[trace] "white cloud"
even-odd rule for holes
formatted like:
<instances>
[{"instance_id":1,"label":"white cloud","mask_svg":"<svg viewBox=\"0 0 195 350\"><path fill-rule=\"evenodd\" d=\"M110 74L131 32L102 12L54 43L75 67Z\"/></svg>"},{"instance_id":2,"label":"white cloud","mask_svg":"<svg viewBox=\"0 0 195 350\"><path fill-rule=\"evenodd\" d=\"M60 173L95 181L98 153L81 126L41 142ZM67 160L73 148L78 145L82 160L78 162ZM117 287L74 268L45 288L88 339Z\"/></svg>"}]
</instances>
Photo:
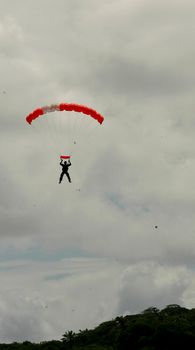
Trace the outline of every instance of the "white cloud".
<instances>
[{"instance_id":1,"label":"white cloud","mask_svg":"<svg viewBox=\"0 0 195 350\"><path fill-rule=\"evenodd\" d=\"M183 267L172 268L166 265L162 266L151 262L149 263L139 263L136 265L128 267L124 273L122 278L120 291L119 294L119 314L124 313L137 313L142 311L151 306L162 308L166 307L169 304L183 304L183 295L186 289L190 288L190 276L189 271Z\"/></svg>"},{"instance_id":2,"label":"white cloud","mask_svg":"<svg viewBox=\"0 0 195 350\"><path fill-rule=\"evenodd\" d=\"M0 300L0 305L1 313L0 322L2 331L1 340L3 342L27 340L36 341L60 338L65 331L71 329L78 331L79 329L97 325L101 321L112 317L116 302L115 297L118 283L117 276L120 272L121 268L114 261L111 263L107 260L84 258L77 258L73 259L65 259L61 261L52 263L26 263L25 261L0 264L0 272L2 284ZM109 279L109 289L107 284Z\"/></svg>"}]
</instances>

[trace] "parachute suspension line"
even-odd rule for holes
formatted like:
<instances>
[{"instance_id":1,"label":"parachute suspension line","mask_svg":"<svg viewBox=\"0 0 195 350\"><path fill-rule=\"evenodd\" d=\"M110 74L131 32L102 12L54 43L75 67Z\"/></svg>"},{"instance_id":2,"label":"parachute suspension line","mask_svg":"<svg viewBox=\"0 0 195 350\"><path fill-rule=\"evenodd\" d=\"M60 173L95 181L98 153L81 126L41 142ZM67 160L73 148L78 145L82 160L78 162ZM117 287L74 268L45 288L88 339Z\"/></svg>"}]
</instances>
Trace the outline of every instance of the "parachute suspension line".
<instances>
[{"instance_id":1,"label":"parachute suspension line","mask_svg":"<svg viewBox=\"0 0 195 350\"><path fill-rule=\"evenodd\" d=\"M45 122L46 128L47 136L49 143L49 147L52 149L53 148L52 145L55 145L54 134L52 131L51 118L50 119L47 115L45 116L46 120L46 124Z\"/></svg>"},{"instance_id":2,"label":"parachute suspension line","mask_svg":"<svg viewBox=\"0 0 195 350\"><path fill-rule=\"evenodd\" d=\"M49 149L51 151L55 151L55 152L57 151L55 146L56 144L56 135L53 129L54 129L55 122L54 124L52 118L51 118L47 115L45 116L46 120L46 124L45 122L46 127L47 139L48 139Z\"/></svg>"},{"instance_id":3,"label":"parachute suspension line","mask_svg":"<svg viewBox=\"0 0 195 350\"><path fill-rule=\"evenodd\" d=\"M46 146L47 144L47 149L54 154L57 152L55 151L59 152L60 151L56 149L55 144L56 136L57 136L55 132L53 132L53 126L48 117L44 115L43 118L37 119L39 120L35 123L32 123L31 126L35 131L35 135L38 135L39 137L39 142L41 139L41 145L43 150Z\"/></svg>"},{"instance_id":4,"label":"parachute suspension line","mask_svg":"<svg viewBox=\"0 0 195 350\"><path fill-rule=\"evenodd\" d=\"M71 148L72 144L71 146L72 141L73 127L72 128L73 120L70 118L73 116L69 116L71 117L64 120L63 115L62 113L61 115L61 120L63 125L65 123L67 126L67 128L69 131L66 136L66 142L65 142L67 149L64 149L65 152L68 152L69 155L72 155ZM63 135L62 136L63 138Z\"/></svg>"},{"instance_id":5,"label":"parachute suspension line","mask_svg":"<svg viewBox=\"0 0 195 350\"><path fill-rule=\"evenodd\" d=\"M54 125L54 130L55 128L54 132L55 138L55 145L59 144L58 143L58 139L60 135L61 137L61 127L59 122L60 120L61 114L57 111L55 112L56 116L55 115L56 122L51 124ZM56 149L58 155L58 153L61 153L61 150L60 149Z\"/></svg>"},{"instance_id":6,"label":"parachute suspension line","mask_svg":"<svg viewBox=\"0 0 195 350\"><path fill-rule=\"evenodd\" d=\"M74 112L70 112L73 113L68 120L69 130L70 130L69 137L69 143L71 151L71 155L72 155L73 141L74 135L75 137L76 129L76 121L75 114ZM79 115L78 117L80 117Z\"/></svg>"},{"instance_id":7,"label":"parachute suspension line","mask_svg":"<svg viewBox=\"0 0 195 350\"><path fill-rule=\"evenodd\" d=\"M44 150L45 144L44 146L44 141L45 137L43 137L43 134L39 127L36 126L38 125L33 124L31 125L35 132L35 135L39 135L39 140L41 140L42 147Z\"/></svg>"},{"instance_id":8,"label":"parachute suspension line","mask_svg":"<svg viewBox=\"0 0 195 350\"><path fill-rule=\"evenodd\" d=\"M74 148L74 152L76 147L76 146L79 142L79 134L81 138L80 132L83 119L82 113L81 115L80 113L79 117L78 119L74 113L74 119L72 127L73 131L72 136L73 137L72 141L75 147Z\"/></svg>"},{"instance_id":9,"label":"parachute suspension line","mask_svg":"<svg viewBox=\"0 0 195 350\"><path fill-rule=\"evenodd\" d=\"M47 139L49 146L49 150L55 152L57 151L55 146L56 144L56 132L54 132L54 128L56 128L56 123L53 123L52 118L51 118L45 113L50 113L56 111L57 105L52 105L50 106L46 106L42 107L42 109L46 115L43 116L44 119L45 117L45 123L44 123L46 130ZM40 119L42 119L41 117Z\"/></svg>"}]
</instances>

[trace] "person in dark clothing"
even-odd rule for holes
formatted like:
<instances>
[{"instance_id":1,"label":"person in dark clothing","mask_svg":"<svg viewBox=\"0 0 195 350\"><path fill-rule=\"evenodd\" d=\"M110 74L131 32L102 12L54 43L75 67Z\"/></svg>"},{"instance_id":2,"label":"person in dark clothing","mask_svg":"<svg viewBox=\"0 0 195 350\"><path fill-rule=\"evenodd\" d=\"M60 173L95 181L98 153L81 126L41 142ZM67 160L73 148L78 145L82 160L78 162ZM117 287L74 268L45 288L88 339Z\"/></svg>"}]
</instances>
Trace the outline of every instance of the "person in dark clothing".
<instances>
[{"instance_id":1,"label":"person in dark clothing","mask_svg":"<svg viewBox=\"0 0 195 350\"><path fill-rule=\"evenodd\" d=\"M68 164L65 160L64 162L64 164L62 160L61 159L60 165L62 166L62 170L59 180L59 184L61 183L64 175L64 173L67 177L69 182L71 183L71 179L69 173L68 174L68 169L71 165L70 159Z\"/></svg>"}]
</instances>

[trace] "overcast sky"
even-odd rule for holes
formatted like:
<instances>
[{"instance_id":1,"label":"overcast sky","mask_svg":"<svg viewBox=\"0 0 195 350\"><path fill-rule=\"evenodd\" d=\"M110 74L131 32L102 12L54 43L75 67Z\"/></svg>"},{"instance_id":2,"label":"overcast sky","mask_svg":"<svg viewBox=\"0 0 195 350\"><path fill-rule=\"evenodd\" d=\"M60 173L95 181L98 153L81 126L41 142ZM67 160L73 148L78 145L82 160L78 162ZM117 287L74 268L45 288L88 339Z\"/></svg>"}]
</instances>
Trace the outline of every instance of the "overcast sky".
<instances>
[{"instance_id":1,"label":"overcast sky","mask_svg":"<svg viewBox=\"0 0 195 350\"><path fill-rule=\"evenodd\" d=\"M195 122L194 107L195 79L195 50L194 43L195 21L195 2L188 0L98 0L0 0L0 205L0 342L8 342L29 340L36 342L53 339L60 339L66 331L92 328L102 322L120 315L140 312L151 306L162 308L171 303L176 303L191 308L195 306ZM79 157L73 157L70 172L72 183L68 183L66 178L59 186L58 181L60 170L58 155L51 156L48 146L32 127L25 122L25 116L37 107L62 102L75 102L90 106L106 117L104 122L90 142L83 136L83 143L78 150Z\"/></svg>"}]
</instances>

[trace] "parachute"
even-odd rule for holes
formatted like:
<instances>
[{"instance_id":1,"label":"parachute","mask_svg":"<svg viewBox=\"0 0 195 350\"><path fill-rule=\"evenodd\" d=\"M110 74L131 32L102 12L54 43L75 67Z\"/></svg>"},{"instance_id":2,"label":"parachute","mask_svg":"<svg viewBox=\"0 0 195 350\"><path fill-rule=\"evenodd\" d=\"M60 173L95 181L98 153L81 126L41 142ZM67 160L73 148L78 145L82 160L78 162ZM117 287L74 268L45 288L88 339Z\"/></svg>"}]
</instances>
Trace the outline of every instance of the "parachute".
<instances>
[{"instance_id":1,"label":"parachute","mask_svg":"<svg viewBox=\"0 0 195 350\"><path fill-rule=\"evenodd\" d=\"M103 116L95 110L87 106L74 103L61 103L42 107L36 109L28 115L26 117L26 122L36 128L37 126L37 130L42 132L41 139L47 137L50 149L56 149L61 159L70 159L73 153L81 144L80 139L86 140L86 134L89 134L93 128L97 126L102 124L104 120ZM55 115L48 117L48 113L53 112ZM79 145L77 148L77 144Z\"/></svg>"},{"instance_id":2,"label":"parachute","mask_svg":"<svg viewBox=\"0 0 195 350\"><path fill-rule=\"evenodd\" d=\"M101 124L103 123L104 117L100 114L95 111L95 110L83 105L67 103L63 103L59 104L56 104L39 108L35 110L26 117L26 121L30 124L31 124L33 120L34 120L40 116L49 112L58 111L65 111L63 110L70 111L81 112L85 114L90 116L95 119Z\"/></svg>"}]
</instances>

